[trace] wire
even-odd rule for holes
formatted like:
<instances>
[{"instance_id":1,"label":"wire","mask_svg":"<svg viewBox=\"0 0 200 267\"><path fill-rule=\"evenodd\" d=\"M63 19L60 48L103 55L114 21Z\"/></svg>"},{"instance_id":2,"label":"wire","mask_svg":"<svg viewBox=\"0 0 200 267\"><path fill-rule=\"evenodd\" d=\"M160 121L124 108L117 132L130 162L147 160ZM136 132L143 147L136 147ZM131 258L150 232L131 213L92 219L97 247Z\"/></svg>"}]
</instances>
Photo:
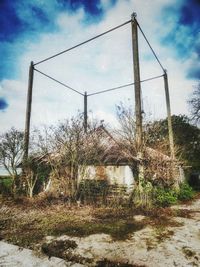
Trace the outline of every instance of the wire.
<instances>
[{"instance_id":1,"label":"wire","mask_svg":"<svg viewBox=\"0 0 200 267\"><path fill-rule=\"evenodd\" d=\"M99 94L104 93L115 90L119 89L133 85L134 85L134 83L131 83L124 85L112 88L104 90L89 94L86 96L91 96Z\"/></svg>"},{"instance_id":2,"label":"wire","mask_svg":"<svg viewBox=\"0 0 200 267\"><path fill-rule=\"evenodd\" d=\"M134 85L135 83L136 82L131 82L133 83L130 83L116 87L111 88L103 90L89 94L87 94L87 97L95 95L104 93L112 91L117 90ZM35 68L34 69L34 70L48 78L56 82L73 91L83 96L85 96L84 94L69 86L63 83L48 75L42 72ZM157 76L145 79L140 81L140 83L146 82L152 80L160 78L164 76L165 75L161 75Z\"/></svg>"},{"instance_id":3,"label":"wire","mask_svg":"<svg viewBox=\"0 0 200 267\"><path fill-rule=\"evenodd\" d=\"M104 90L89 94L86 96L91 96L99 94L104 93L111 91L117 90L123 88L131 86L135 84L134 82L127 84L116 87L115 87L108 89ZM159 75L161 76L157 76L150 78L145 79L139 82L141 82L141 83L156 79L163 77L163 75Z\"/></svg>"},{"instance_id":4,"label":"wire","mask_svg":"<svg viewBox=\"0 0 200 267\"><path fill-rule=\"evenodd\" d=\"M145 79L139 82L142 82L140 83L145 82L156 79L163 77L164 75L163 74L161 75L150 78Z\"/></svg>"},{"instance_id":5,"label":"wire","mask_svg":"<svg viewBox=\"0 0 200 267\"><path fill-rule=\"evenodd\" d=\"M135 19L136 22L143 36L150 48L156 59L163 71L165 74L166 71L160 61L154 50L151 45L143 31L139 24L137 20Z\"/></svg>"},{"instance_id":6,"label":"wire","mask_svg":"<svg viewBox=\"0 0 200 267\"><path fill-rule=\"evenodd\" d=\"M75 89L63 83L48 75L42 72L37 69L34 68L34 70L48 78L58 83L71 90L83 96L85 95Z\"/></svg>"},{"instance_id":7,"label":"wire","mask_svg":"<svg viewBox=\"0 0 200 267\"><path fill-rule=\"evenodd\" d=\"M65 50L54 55L40 61L34 64L34 66L35 66L51 59L65 53L74 49L85 44L94 40L108 33L126 25L127 24L131 22L131 20L129 20L122 24L110 29L111 30L108 30L96 36L89 39L74 46Z\"/></svg>"}]
</instances>

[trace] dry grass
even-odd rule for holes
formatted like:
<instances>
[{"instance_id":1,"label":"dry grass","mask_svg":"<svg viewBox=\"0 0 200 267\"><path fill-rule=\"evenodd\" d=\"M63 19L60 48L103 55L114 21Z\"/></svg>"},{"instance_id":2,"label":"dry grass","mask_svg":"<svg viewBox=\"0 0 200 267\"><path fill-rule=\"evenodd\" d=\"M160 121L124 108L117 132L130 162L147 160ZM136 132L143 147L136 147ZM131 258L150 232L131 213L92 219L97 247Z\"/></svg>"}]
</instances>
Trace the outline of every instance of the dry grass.
<instances>
[{"instance_id":1,"label":"dry grass","mask_svg":"<svg viewBox=\"0 0 200 267\"><path fill-rule=\"evenodd\" d=\"M99 208L90 206L86 206L80 207L76 205L70 205L57 199L57 200L37 198L33 200L22 198L21 199L11 200L1 200L0 217L0 238L17 245L28 248L34 249L44 243L44 238L49 235L56 236L66 235L82 237L98 233L103 233L111 235L114 240L121 240L129 238L134 232L143 228L147 225L151 225L157 232L157 242L163 242L161 236L167 237L173 234L173 231L170 232L166 230L169 227L177 227L182 225L173 220L173 216L176 216L176 212L169 208L152 209L150 211L120 207L115 208L103 207ZM147 218L139 222L134 220L134 216L139 214L145 215Z\"/></svg>"},{"instance_id":2,"label":"dry grass","mask_svg":"<svg viewBox=\"0 0 200 267\"><path fill-rule=\"evenodd\" d=\"M33 248L39 243L41 243L44 237L49 235L58 236L65 234L71 236L87 236L91 234L101 233L110 234L115 239L124 239L129 238L132 233L141 229L146 225L142 223L135 222L133 218L133 214L126 212L122 209L112 209L94 208L90 206L79 207L77 206L70 206L64 203L59 203L48 205L39 206L37 200L35 202L25 199L21 200L4 202L0 210L0 237L14 244L29 248Z\"/></svg>"}]
</instances>

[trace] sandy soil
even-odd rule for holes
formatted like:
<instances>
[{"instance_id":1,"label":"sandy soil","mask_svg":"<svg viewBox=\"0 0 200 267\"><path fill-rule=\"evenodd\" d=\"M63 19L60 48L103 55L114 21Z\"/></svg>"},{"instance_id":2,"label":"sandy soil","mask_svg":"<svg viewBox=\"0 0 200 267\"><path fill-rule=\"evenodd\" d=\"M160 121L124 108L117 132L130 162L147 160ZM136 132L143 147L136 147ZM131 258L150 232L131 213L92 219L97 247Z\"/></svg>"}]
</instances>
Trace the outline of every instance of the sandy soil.
<instances>
[{"instance_id":1,"label":"sandy soil","mask_svg":"<svg viewBox=\"0 0 200 267\"><path fill-rule=\"evenodd\" d=\"M36 255L33 251L26 249L22 249L16 246L8 244L2 241L0 243L0 266L23 266L25 267L38 266L97 266L95 262L105 259L115 262L118 267L117 263L131 264L134 266L161 267L165 267L176 266L180 267L193 266L200 266L200 198L189 205L174 206L173 208L176 209L189 210L192 214L191 218L175 217L176 222L182 223L182 226L174 227L169 227L163 230L162 229L158 230L149 226L141 230L134 233L130 239L123 241L114 241L109 235L103 234L96 234L80 238L76 237L62 236L58 238L50 237L46 237L46 242L51 242L54 240L75 240L77 247L69 250L70 256L72 260L70 263L60 259L52 257L50 259ZM134 219L143 220L144 216L138 216ZM112 266L110 265L100 265L103 266Z\"/></svg>"}]
</instances>

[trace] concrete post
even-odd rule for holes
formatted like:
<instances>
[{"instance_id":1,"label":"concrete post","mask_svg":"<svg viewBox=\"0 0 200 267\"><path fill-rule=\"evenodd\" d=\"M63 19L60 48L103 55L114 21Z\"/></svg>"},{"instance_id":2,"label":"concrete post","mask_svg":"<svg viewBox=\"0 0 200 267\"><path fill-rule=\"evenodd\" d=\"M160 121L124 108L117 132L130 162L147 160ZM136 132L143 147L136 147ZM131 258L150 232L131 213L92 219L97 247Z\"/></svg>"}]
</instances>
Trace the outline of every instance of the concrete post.
<instances>
[{"instance_id":1,"label":"concrete post","mask_svg":"<svg viewBox=\"0 0 200 267\"><path fill-rule=\"evenodd\" d=\"M136 14L134 12L131 18L132 18L131 24L132 26L132 38L133 58L133 70L134 74L135 92L135 106L136 126L136 140L139 151L140 150L142 146L142 117L141 98L141 94L140 75L139 56L138 45L138 36L137 23L135 19L136 18Z\"/></svg>"},{"instance_id":2,"label":"concrete post","mask_svg":"<svg viewBox=\"0 0 200 267\"><path fill-rule=\"evenodd\" d=\"M165 89L166 103L167 111L168 125L169 141L170 147L170 151L171 157L173 160L175 159L174 144L173 132L171 116L171 115L170 98L169 93L168 78L166 70L165 70L164 74L163 78L164 76L164 85Z\"/></svg>"},{"instance_id":3,"label":"concrete post","mask_svg":"<svg viewBox=\"0 0 200 267\"><path fill-rule=\"evenodd\" d=\"M33 84L34 70L34 66L32 61L31 61L29 69L29 79L28 84L27 101L26 111L25 128L24 145L24 160L27 160L28 156L29 144L30 126L31 113L32 99L32 92Z\"/></svg>"},{"instance_id":4,"label":"concrete post","mask_svg":"<svg viewBox=\"0 0 200 267\"><path fill-rule=\"evenodd\" d=\"M87 121L88 117L87 112L87 96L88 98L87 92L85 92L84 97L84 130L86 134L87 132Z\"/></svg>"},{"instance_id":5,"label":"concrete post","mask_svg":"<svg viewBox=\"0 0 200 267\"><path fill-rule=\"evenodd\" d=\"M142 123L142 115L141 98L141 94L140 73L139 57L138 42L138 28L136 18L136 13L133 13L131 17L132 33L132 39L133 59L133 71L134 75L135 93L135 106L136 126L136 134L135 138L136 138L137 153L137 157L139 161L138 168L138 173L139 181L143 180L144 179L144 175L143 158L143 144Z\"/></svg>"}]
</instances>

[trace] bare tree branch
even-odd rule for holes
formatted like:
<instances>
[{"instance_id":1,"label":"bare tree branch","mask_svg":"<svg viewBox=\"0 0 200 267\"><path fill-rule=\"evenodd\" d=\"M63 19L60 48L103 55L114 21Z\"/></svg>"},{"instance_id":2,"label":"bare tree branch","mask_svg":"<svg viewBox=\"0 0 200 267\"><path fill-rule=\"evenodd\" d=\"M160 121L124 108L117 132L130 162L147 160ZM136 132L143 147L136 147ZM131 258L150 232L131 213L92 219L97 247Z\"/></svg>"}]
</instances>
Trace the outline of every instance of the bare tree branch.
<instances>
[{"instance_id":1,"label":"bare tree branch","mask_svg":"<svg viewBox=\"0 0 200 267\"><path fill-rule=\"evenodd\" d=\"M200 81L196 88L194 92L193 93L191 100L188 101L189 104L191 109L191 117L193 121L197 124L200 122Z\"/></svg>"}]
</instances>

